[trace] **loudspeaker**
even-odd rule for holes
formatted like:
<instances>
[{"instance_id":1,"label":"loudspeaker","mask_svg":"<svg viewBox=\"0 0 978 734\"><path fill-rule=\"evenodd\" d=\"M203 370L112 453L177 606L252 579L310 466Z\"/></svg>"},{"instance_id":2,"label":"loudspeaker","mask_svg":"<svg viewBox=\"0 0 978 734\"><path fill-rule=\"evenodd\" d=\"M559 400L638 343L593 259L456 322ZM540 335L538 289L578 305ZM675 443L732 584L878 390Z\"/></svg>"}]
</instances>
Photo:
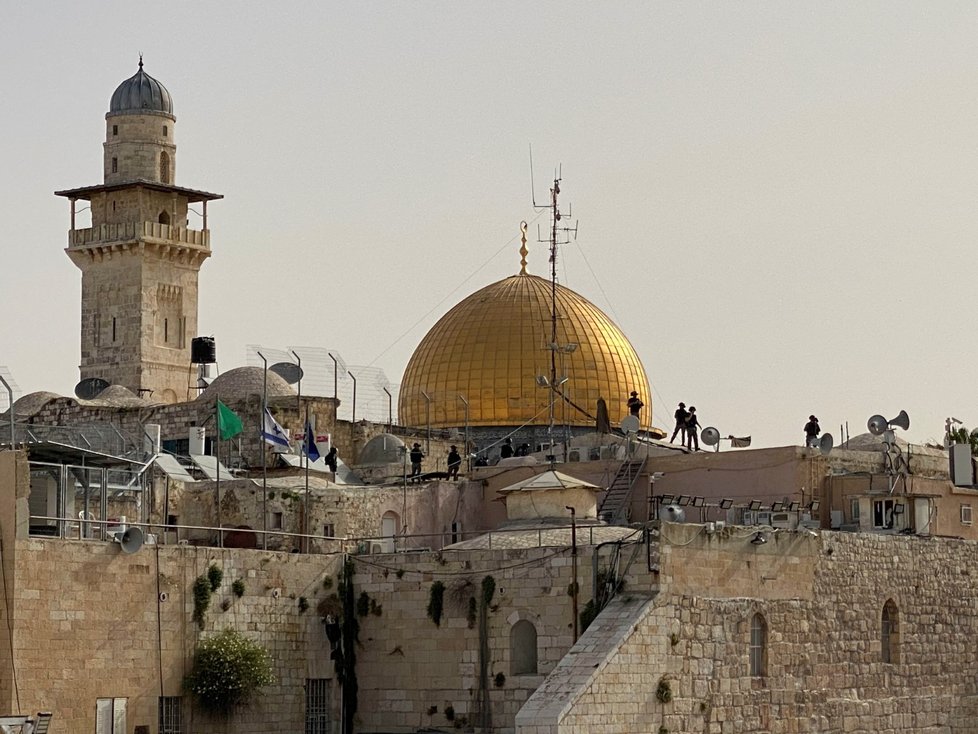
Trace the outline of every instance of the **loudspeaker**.
<instances>
[{"instance_id":1,"label":"loudspeaker","mask_svg":"<svg viewBox=\"0 0 978 734\"><path fill-rule=\"evenodd\" d=\"M870 433L877 436L881 435L887 428L888 421L881 415L878 414L871 416L867 423L867 427Z\"/></svg>"},{"instance_id":2,"label":"loudspeaker","mask_svg":"<svg viewBox=\"0 0 978 734\"><path fill-rule=\"evenodd\" d=\"M116 539L120 544L123 552L129 554L135 553L142 547L144 540L144 536L142 530L137 527L130 527L125 532L120 535L116 535Z\"/></svg>"},{"instance_id":3,"label":"loudspeaker","mask_svg":"<svg viewBox=\"0 0 978 734\"><path fill-rule=\"evenodd\" d=\"M910 421L909 417L905 410L901 410L897 417L889 421L890 425L894 425L904 430L909 430Z\"/></svg>"},{"instance_id":4,"label":"loudspeaker","mask_svg":"<svg viewBox=\"0 0 978 734\"><path fill-rule=\"evenodd\" d=\"M824 433L819 441L819 445L818 447L821 454L828 455L832 450L834 446L834 441L833 436L829 433Z\"/></svg>"}]
</instances>

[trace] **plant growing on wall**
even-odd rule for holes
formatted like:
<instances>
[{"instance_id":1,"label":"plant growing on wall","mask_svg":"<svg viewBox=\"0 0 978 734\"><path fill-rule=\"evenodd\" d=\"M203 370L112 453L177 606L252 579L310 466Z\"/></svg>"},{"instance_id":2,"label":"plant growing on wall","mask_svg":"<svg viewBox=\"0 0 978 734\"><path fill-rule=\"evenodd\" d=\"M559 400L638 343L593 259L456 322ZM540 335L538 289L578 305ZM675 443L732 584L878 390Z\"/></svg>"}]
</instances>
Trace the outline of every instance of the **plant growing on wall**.
<instances>
[{"instance_id":1,"label":"plant growing on wall","mask_svg":"<svg viewBox=\"0 0 978 734\"><path fill-rule=\"evenodd\" d=\"M342 732L352 732L358 701L358 683L356 673L356 646L359 641L359 623L356 613L356 604L353 585L353 578L355 574L355 566L353 560L346 558L339 576L338 591L342 606L341 621L341 647L334 653L337 676L342 687L343 714L344 718Z\"/></svg>"},{"instance_id":2,"label":"plant growing on wall","mask_svg":"<svg viewBox=\"0 0 978 734\"><path fill-rule=\"evenodd\" d=\"M432 585L430 591L429 602L427 608L427 615L434 622L436 626L440 626L443 611L445 587L444 583L440 581L435 581Z\"/></svg>"},{"instance_id":3,"label":"plant growing on wall","mask_svg":"<svg viewBox=\"0 0 978 734\"><path fill-rule=\"evenodd\" d=\"M658 701L664 704L669 703L672 699L672 693L669 681L664 677L662 677L659 682L656 692L656 697Z\"/></svg>"},{"instance_id":4,"label":"plant growing on wall","mask_svg":"<svg viewBox=\"0 0 978 734\"><path fill-rule=\"evenodd\" d=\"M192 694L202 709L210 713L227 714L236 707L247 703L259 689L274 682L271 657L267 650L259 644L248 639L235 630L227 629L218 634L201 641L195 652L191 669L184 681L184 689Z\"/></svg>"},{"instance_id":5,"label":"plant growing on wall","mask_svg":"<svg viewBox=\"0 0 978 734\"><path fill-rule=\"evenodd\" d=\"M300 614L301 614L308 610L309 606L310 606L307 598L301 595L298 600L298 609Z\"/></svg>"},{"instance_id":6,"label":"plant growing on wall","mask_svg":"<svg viewBox=\"0 0 978 734\"><path fill-rule=\"evenodd\" d=\"M232 584L232 592L236 598L240 598L244 595L245 591L245 585L243 579L236 579Z\"/></svg>"},{"instance_id":7,"label":"plant growing on wall","mask_svg":"<svg viewBox=\"0 0 978 734\"><path fill-rule=\"evenodd\" d=\"M223 571L215 564L211 564L208 569L207 576L211 591L216 592L219 588L223 580Z\"/></svg>"},{"instance_id":8,"label":"plant growing on wall","mask_svg":"<svg viewBox=\"0 0 978 734\"><path fill-rule=\"evenodd\" d=\"M192 594L194 603L193 618L200 628L203 628L206 614L210 601L210 597L212 592L210 583L205 576L198 576L195 580L192 587Z\"/></svg>"}]
</instances>

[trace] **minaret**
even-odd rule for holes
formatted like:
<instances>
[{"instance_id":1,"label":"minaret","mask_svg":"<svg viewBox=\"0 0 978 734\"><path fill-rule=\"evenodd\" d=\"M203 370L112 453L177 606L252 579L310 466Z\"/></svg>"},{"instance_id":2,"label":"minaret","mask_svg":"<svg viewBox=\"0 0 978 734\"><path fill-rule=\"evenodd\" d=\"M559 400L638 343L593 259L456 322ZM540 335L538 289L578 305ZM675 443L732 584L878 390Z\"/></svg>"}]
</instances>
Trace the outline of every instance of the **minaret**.
<instances>
[{"instance_id":1,"label":"minaret","mask_svg":"<svg viewBox=\"0 0 978 734\"><path fill-rule=\"evenodd\" d=\"M191 338L196 335L198 314L198 275L201 264L211 254L207 221L207 202L223 196L174 186L176 167L175 121L171 96L162 84L144 72L141 56L137 73L121 83L112 95L106 119L103 184L55 192L70 200L71 222L66 253L82 272L80 379L95 377L123 386L152 401L170 403L186 400L195 377L190 361ZM90 201L91 228L75 229L76 201ZM202 230L188 229L188 206L195 203L202 205Z\"/></svg>"}]
</instances>

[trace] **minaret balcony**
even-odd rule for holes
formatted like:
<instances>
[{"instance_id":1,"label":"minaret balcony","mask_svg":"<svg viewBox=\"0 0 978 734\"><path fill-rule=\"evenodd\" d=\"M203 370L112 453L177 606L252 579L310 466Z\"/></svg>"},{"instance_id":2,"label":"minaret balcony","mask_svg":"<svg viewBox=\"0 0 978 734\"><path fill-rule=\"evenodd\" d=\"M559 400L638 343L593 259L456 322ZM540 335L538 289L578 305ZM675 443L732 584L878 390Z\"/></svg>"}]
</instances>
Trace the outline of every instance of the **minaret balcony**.
<instances>
[{"instance_id":1,"label":"minaret balcony","mask_svg":"<svg viewBox=\"0 0 978 734\"><path fill-rule=\"evenodd\" d=\"M101 247L109 245L143 241L172 245L187 245L197 248L209 249L209 230L196 230L148 221L101 225L83 229L73 229L68 232L68 248Z\"/></svg>"}]
</instances>

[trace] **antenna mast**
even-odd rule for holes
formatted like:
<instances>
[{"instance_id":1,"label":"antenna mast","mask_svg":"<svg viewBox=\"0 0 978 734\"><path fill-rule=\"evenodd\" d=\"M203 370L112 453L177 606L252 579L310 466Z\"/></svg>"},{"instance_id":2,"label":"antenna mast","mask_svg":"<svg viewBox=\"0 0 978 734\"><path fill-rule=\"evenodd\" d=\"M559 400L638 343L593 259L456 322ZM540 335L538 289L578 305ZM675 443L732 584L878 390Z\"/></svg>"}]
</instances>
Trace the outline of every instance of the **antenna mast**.
<instances>
[{"instance_id":1,"label":"antenna mast","mask_svg":"<svg viewBox=\"0 0 978 734\"><path fill-rule=\"evenodd\" d=\"M533 198L533 207L539 211L550 210L551 216L550 236L546 239L541 238L538 230L538 241L549 243L549 261L551 265L551 337L549 345L550 355L550 366L549 385L551 393L549 412L548 439L551 453L550 457L551 465L556 461L553 452L554 442L554 407L557 397L561 392L559 388L566 381L566 377L557 377L557 352L565 350L572 345L561 345L558 341L557 331L558 315L556 297L558 245L567 244L577 236L577 223L572 227L561 226L561 222L565 215L561 212L558 202L563 168L559 166L554 175L549 204L537 204L534 193ZM532 147L530 153L531 181L532 188ZM572 217L570 204L565 216Z\"/></svg>"}]
</instances>

